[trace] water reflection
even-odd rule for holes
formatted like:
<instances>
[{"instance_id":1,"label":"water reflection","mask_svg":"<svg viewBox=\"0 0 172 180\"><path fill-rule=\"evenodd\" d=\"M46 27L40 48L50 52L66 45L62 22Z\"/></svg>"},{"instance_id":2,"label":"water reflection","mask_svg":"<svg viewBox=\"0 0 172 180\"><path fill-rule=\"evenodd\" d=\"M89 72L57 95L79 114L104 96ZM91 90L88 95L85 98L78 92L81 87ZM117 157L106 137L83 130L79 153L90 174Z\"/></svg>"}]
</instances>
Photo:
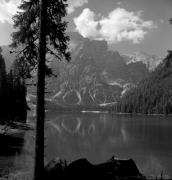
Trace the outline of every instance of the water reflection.
<instances>
[{"instance_id":1,"label":"water reflection","mask_svg":"<svg viewBox=\"0 0 172 180\"><path fill-rule=\"evenodd\" d=\"M20 156L22 154L22 150L24 143L24 137L25 133L24 131L20 131L18 132L14 132L14 134L10 135L3 133L5 134L0 134L0 140L1 144L0 149L0 174L4 174L6 173L15 167L15 161L16 157Z\"/></svg>"},{"instance_id":2,"label":"water reflection","mask_svg":"<svg viewBox=\"0 0 172 180\"><path fill-rule=\"evenodd\" d=\"M61 114L57 116L55 114L54 117L51 115L52 120L47 122L46 141L47 148L46 149L47 161L57 156L71 161L81 157L85 157L93 163L98 163L106 160L113 155L123 158L128 158L132 157L137 163L142 172L148 175L159 175L162 171L172 177L172 139L172 122L170 119L162 117L145 117L137 116L139 117L123 116L118 116L106 114Z\"/></svg>"},{"instance_id":3,"label":"water reflection","mask_svg":"<svg viewBox=\"0 0 172 180\"><path fill-rule=\"evenodd\" d=\"M0 157L0 175L3 175L15 172L21 172L19 171L30 173L28 174L32 174L33 173L34 151L34 140L35 142L34 133L35 135L34 131L23 131L23 134L19 136L21 137L19 138L13 138L9 140L3 138L3 141L1 138Z\"/></svg>"},{"instance_id":4,"label":"water reflection","mask_svg":"<svg viewBox=\"0 0 172 180\"><path fill-rule=\"evenodd\" d=\"M82 113L78 114L59 114L48 112L46 115L47 119L45 128L46 138L45 145L46 143L46 156L45 161L47 162L56 157L64 158L68 161L72 161L82 157L86 158L93 163L97 163L105 161L114 155L120 158L133 158L136 162L141 172L147 175L160 175L162 171L170 177L172 177L172 122L170 118L161 117L139 116L132 117L132 116L115 115L105 114ZM32 171L33 167L34 149L34 131L29 131L25 133L23 145L19 153L8 156L0 156L0 166L5 167L9 163L11 163L10 167L17 169Z\"/></svg>"}]
</instances>

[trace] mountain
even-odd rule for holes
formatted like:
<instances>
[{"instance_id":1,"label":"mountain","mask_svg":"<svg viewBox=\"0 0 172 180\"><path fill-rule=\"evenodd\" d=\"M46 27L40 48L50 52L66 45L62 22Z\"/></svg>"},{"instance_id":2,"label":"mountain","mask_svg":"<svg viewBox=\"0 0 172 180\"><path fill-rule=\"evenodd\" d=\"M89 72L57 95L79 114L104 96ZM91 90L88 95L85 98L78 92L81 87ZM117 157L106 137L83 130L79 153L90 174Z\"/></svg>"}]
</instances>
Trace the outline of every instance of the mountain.
<instances>
[{"instance_id":1,"label":"mountain","mask_svg":"<svg viewBox=\"0 0 172 180\"><path fill-rule=\"evenodd\" d=\"M48 93L47 93L46 97L56 103L61 105L68 106L74 106L72 105L81 106L103 106L109 104L115 103L131 88L135 87L143 78L147 77L150 72L150 70L146 63L142 61L133 61L130 56L121 55L116 51L112 51L108 50L108 45L106 41L101 41L91 40L84 38L76 32L69 32L68 34L71 40L69 46L71 52L72 60L68 63L64 61L59 61L54 57L50 55L48 57L49 62L48 64L52 69L54 73L57 77L54 76L46 79L47 89ZM8 68L14 59L14 54L10 54L7 47L3 47L4 51L4 55L6 62ZM28 93L34 94L36 88L32 87L28 87Z\"/></svg>"},{"instance_id":2,"label":"mountain","mask_svg":"<svg viewBox=\"0 0 172 180\"><path fill-rule=\"evenodd\" d=\"M151 55L144 52L136 52L130 55L123 55L124 58L127 64L138 62L141 62L146 65L146 66L149 70L150 71L156 70L154 69L162 62L162 58L158 56L154 55Z\"/></svg>"},{"instance_id":3,"label":"mountain","mask_svg":"<svg viewBox=\"0 0 172 180\"><path fill-rule=\"evenodd\" d=\"M122 112L133 113L155 114L171 114L172 112L172 51L169 51L169 53L163 61L158 66L148 77L140 82L137 87L134 88L127 92L122 98L119 102L114 108L114 110Z\"/></svg>"},{"instance_id":4,"label":"mountain","mask_svg":"<svg viewBox=\"0 0 172 180\"><path fill-rule=\"evenodd\" d=\"M118 101L121 95L121 93L125 93L128 89L135 86L141 79L149 74L149 70L145 67L147 66L141 62L138 62L127 64L122 56L116 51L109 51L107 41L102 41L90 40L82 37L76 33L70 35L71 39L70 47L72 52L72 58L70 63L61 62L57 62L55 59L51 59L51 63L50 65L57 76L58 74L58 78L53 77L47 80L47 85L48 91L53 91L50 98L57 103L63 105L75 105L86 106L90 105L95 106L99 105L101 106L114 103Z\"/></svg>"}]
</instances>

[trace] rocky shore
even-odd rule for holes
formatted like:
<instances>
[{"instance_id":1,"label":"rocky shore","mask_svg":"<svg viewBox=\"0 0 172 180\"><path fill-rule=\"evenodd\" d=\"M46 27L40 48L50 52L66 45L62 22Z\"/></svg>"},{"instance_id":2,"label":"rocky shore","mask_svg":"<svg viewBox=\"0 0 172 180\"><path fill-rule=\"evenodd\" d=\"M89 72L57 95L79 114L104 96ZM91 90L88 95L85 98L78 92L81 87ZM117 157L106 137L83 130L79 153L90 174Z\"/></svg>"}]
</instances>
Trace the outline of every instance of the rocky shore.
<instances>
[{"instance_id":1,"label":"rocky shore","mask_svg":"<svg viewBox=\"0 0 172 180\"><path fill-rule=\"evenodd\" d=\"M65 180L70 179L81 180L95 180L93 179L102 180L124 180L122 179L129 180L131 179L134 180L134 179L141 180L146 178L140 173L135 163L132 159L125 159L123 160L112 157L111 159L106 162L99 164L94 165L90 163L87 159L80 159L68 164L65 160L60 160L62 159L57 158L51 161L46 165L45 170L45 179L53 180L58 179Z\"/></svg>"}]
</instances>

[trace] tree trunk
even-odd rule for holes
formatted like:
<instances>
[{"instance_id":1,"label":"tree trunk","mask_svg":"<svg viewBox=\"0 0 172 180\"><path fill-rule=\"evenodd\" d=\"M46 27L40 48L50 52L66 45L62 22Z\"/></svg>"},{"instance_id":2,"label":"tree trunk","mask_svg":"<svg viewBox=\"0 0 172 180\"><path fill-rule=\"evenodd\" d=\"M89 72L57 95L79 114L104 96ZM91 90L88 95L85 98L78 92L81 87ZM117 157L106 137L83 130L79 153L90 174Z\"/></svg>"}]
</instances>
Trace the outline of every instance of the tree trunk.
<instances>
[{"instance_id":1,"label":"tree trunk","mask_svg":"<svg viewBox=\"0 0 172 180\"><path fill-rule=\"evenodd\" d=\"M37 106L36 113L37 111L36 127L36 131L35 150L34 179L35 180L39 180L43 179L44 171L44 121L45 117L44 104L44 98L45 78L45 65L46 45L46 27L47 7L47 0L40 0L41 5L40 8L40 24L39 47L39 53L37 79Z\"/></svg>"}]
</instances>

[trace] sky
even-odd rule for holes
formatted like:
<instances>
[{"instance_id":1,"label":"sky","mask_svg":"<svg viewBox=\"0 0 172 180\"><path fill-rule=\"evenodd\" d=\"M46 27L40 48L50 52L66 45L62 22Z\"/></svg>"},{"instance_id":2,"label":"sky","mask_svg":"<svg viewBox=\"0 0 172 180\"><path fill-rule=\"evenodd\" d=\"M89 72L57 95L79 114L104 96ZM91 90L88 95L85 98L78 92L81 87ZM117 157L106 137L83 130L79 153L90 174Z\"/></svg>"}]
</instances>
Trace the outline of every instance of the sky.
<instances>
[{"instance_id":1,"label":"sky","mask_svg":"<svg viewBox=\"0 0 172 180\"><path fill-rule=\"evenodd\" d=\"M69 5L67 10L68 14L66 19L69 23L68 27L68 31L75 31L82 35L83 37L91 39L100 40L106 40L111 50L116 50L123 54L131 54L138 51L145 52L149 54L153 54L161 56L165 56L168 49L172 49L172 25L170 25L169 20L172 16L172 0L68 0ZM0 45L9 45L11 38L10 34L14 31L13 26L12 16L16 13L21 2L21 0L0 0Z\"/></svg>"}]
</instances>

